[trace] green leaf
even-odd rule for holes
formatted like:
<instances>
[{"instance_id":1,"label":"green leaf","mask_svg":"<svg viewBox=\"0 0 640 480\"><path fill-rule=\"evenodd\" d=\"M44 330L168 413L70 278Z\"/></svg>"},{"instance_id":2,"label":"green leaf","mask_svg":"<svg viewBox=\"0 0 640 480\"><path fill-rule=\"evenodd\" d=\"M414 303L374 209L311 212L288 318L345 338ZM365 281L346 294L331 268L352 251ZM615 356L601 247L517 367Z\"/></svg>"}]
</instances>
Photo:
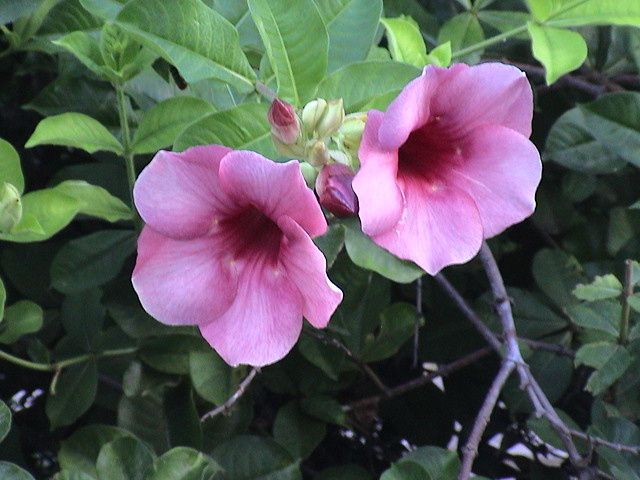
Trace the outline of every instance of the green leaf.
<instances>
[{"instance_id":1,"label":"green leaf","mask_svg":"<svg viewBox=\"0 0 640 480\"><path fill-rule=\"evenodd\" d=\"M279 156L275 150L271 139L270 126L267 120L268 104L246 103L234 108L208 115L192 124L183 131L175 141L174 146L175 151L182 151L191 146L213 144L221 144L239 150L254 150L270 158L275 158Z\"/></svg>"},{"instance_id":2,"label":"green leaf","mask_svg":"<svg viewBox=\"0 0 640 480\"><path fill-rule=\"evenodd\" d=\"M614 339L619 335L618 328L621 311L621 307L618 302L604 301L592 302L594 303L571 305L565 309L573 323L583 328L591 329L601 331L610 334Z\"/></svg>"},{"instance_id":3,"label":"green leaf","mask_svg":"<svg viewBox=\"0 0 640 480\"><path fill-rule=\"evenodd\" d=\"M210 457L196 450L185 447L176 447L163 454L155 463L153 470L149 475L146 480L213 480L220 477L222 470L220 466Z\"/></svg>"},{"instance_id":4,"label":"green leaf","mask_svg":"<svg viewBox=\"0 0 640 480\"><path fill-rule=\"evenodd\" d=\"M327 71L329 40L327 30L315 4L310 0L299 0L292 2L285 0L248 0L250 11L265 46L268 58L275 74L278 87L278 96L300 107L311 97L319 80L325 76Z\"/></svg>"},{"instance_id":5,"label":"green leaf","mask_svg":"<svg viewBox=\"0 0 640 480\"><path fill-rule=\"evenodd\" d=\"M123 1L113 0L80 0L81 5L92 14L105 20L111 21L115 20L118 14L123 9Z\"/></svg>"},{"instance_id":6,"label":"green leaf","mask_svg":"<svg viewBox=\"0 0 640 480\"><path fill-rule=\"evenodd\" d=\"M585 112L580 108L573 108L562 115L553 125L546 140L545 153L546 157L572 170L588 173L613 173L625 166L626 162L595 138L592 130L586 125Z\"/></svg>"},{"instance_id":7,"label":"green leaf","mask_svg":"<svg viewBox=\"0 0 640 480\"><path fill-rule=\"evenodd\" d=\"M604 95L595 101L580 106L585 118L585 123L594 137L610 150L635 166L640 166L640 93L630 92L623 92Z\"/></svg>"},{"instance_id":8,"label":"green leaf","mask_svg":"<svg viewBox=\"0 0 640 480\"><path fill-rule=\"evenodd\" d=\"M313 396L311 397L305 398L300 401L300 408L307 414L324 422L331 423L341 426L347 426L348 422L346 413L337 399L327 396Z\"/></svg>"},{"instance_id":9,"label":"green leaf","mask_svg":"<svg viewBox=\"0 0 640 480\"><path fill-rule=\"evenodd\" d=\"M10 143L0 138L0 182L7 182L11 184L22 194L24 190L24 179L21 167L20 158L17 152Z\"/></svg>"},{"instance_id":10,"label":"green leaf","mask_svg":"<svg viewBox=\"0 0 640 480\"><path fill-rule=\"evenodd\" d=\"M4 317L5 308L6 300L6 289L3 281L0 277L0 328L2 328L1 325L2 321Z\"/></svg>"},{"instance_id":11,"label":"green leaf","mask_svg":"<svg viewBox=\"0 0 640 480\"><path fill-rule=\"evenodd\" d=\"M41 0L14 0L0 3L0 24L4 25L12 22L20 18L31 14L38 6L41 2Z\"/></svg>"},{"instance_id":12,"label":"green leaf","mask_svg":"<svg viewBox=\"0 0 640 480\"><path fill-rule=\"evenodd\" d=\"M89 474L83 472L63 470L54 476L54 480L95 480L95 477L89 475Z\"/></svg>"},{"instance_id":13,"label":"green leaf","mask_svg":"<svg viewBox=\"0 0 640 480\"><path fill-rule=\"evenodd\" d=\"M234 392L237 387L238 381L237 375L232 368L223 361L216 352L212 350L198 352L191 352L189 358L190 375L193 386L197 393L203 398L217 405L223 404Z\"/></svg>"},{"instance_id":14,"label":"green leaf","mask_svg":"<svg viewBox=\"0 0 640 480\"><path fill-rule=\"evenodd\" d=\"M64 36L58 40L51 42L63 48L72 54L85 66L100 77L105 77L107 72L98 42L94 37L83 31L76 31Z\"/></svg>"},{"instance_id":15,"label":"green leaf","mask_svg":"<svg viewBox=\"0 0 640 480\"><path fill-rule=\"evenodd\" d=\"M99 480L144 480L152 468L155 458L155 454L141 441L133 437L120 437L106 444L102 447L98 456L96 466Z\"/></svg>"},{"instance_id":16,"label":"green leaf","mask_svg":"<svg viewBox=\"0 0 640 480\"><path fill-rule=\"evenodd\" d=\"M455 451L446 450L438 447L427 446L413 450L404 456L400 462L413 462L421 466L429 475L434 480L447 480L455 478L460 468L460 462Z\"/></svg>"},{"instance_id":17,"label":"green leaf","mask_svg":"<svg viewBox=\"0 0 640 480\"><path fill-rule=\"evenodd\" d=\"M298 464L285 449L269 438L245 435L235 437L216 448L212 455L224 469L228 480L302 480Z\"/></svg>"},{"instance_id":18,"label":"green leaf","mask_svg":"<svg viewBox=\"0 0 640 480\"><path fill-rule=\"evenodd\" d=\"M223 17L198 0L182 0L178 2L167 2L163 0L131 0L118 15L116 21L142 43L176 66L186 81L192 83L212 77L231 84L245 93L254 89L255 74L240 47L237 30Z\"/></svg>"},{"instance_id":19,"label":"green leaf","mask_svg":"<svg viewBox=\"0 0 640 480\"><path fill-rule=\"evenodd\" d=\"M433 480L431 476L426 471L426 470L416 463L408 461L401 461L391 465L392 466L381 475L380 480Z\"/></svg>"},{"instance_id":20,"label":"green leaf","mask_svg":"<svg viewBox=\"0 0 640 480\"><path fill-rule=\"evenodd\" d=\"M72 424L93 405L97 391L98 374L96 360L92 360L65 368L59 376L55 395L50 394L46 401L45 410L50 421L52 429Z\"/></svg>"},{"instance_id":21,"label":"green leaf","mask_svg":"<svg viewBox=\"0 0 640 480\"><path fill-rule=\"evenodd\" d=\"M323 253L326 259L327 265L327 269L331 268L338 256L344 245L345 233L345 228L339 224L334 224L329 226L328 230L324 235L314 238L313 240L316 245Z\"/></svg>"},{"instance_id":22,"label":"green leaf","mask_svg":"<svg viewBox=\"0 0 640 480\"><path fill-rule=\"evenodd\" d=\"M90 153L98 151L110 151L119 155L122 154L122 145L100 122L86 115L79 113L64 113L59 115L49 117L41 120L36 129L24 146L28 148L47 144L69 146L82 149Z\"/></svg>"},{"instance_id":23,"label":"green leaf","mask_svg":"<svg viewBox=\"0 0 640 480\"><path fill-rule=\"evenodd\" d=\"M6 308L4 314L4 319L0 324L0 343L7 344L13 344L22 336L39 331L43 323L43 311L41 307L31 301L25 300L21 300Z\"/></svg>"},{"instance_id":24,"label":"green leaf","mask_svg":"<svg viewBox=\"0 0 640 480\"><path fill-rule=\"evenodd\" d=\"M451 42L451 48L454 53L467 47L478 43L485 39L484 33L481 25L477 17L473 14L469 12L464 12L455 16L446 22L441 28L438 34L438 44L443 44L447 42ZM470 63L475 63L480 58L481 50L461 58Z\"/></svg>"},{"instance_id":25,"label":"green leaf","mask_svg":"<svg viewBox=\"0 0 640 480\"><path fill-rule=\"evenodd\" d=\"M279 409L274 422L273 431L274 439L289 451L293 457L303 459L308 457L322 441L326 434L326 424L307 415L300 407L299 402L293 401L286 404Z\"/></svg>"},{"instance_id":26,"label":"green leaf","mask_svg":"<svg viewBox=\"0 0 640 480\"><path fill-rule=\"evenodd\" d=\"M544 65L546 73L545 77L548 85L550 85L563 75L576 69L583 64L587 56L587 46L585 40L578 32L541 25L528 21L527 26L532 43L533 56Z\"/></svg>"},{"instance_id":27,"label":"green leaf","mask_svg":"<svg viewBox=\"0 0 640 480\"><path fill-rule=\"evenodd\" d=\"M198 337L190 335L173 335L168 337L151 338L143 342L139 354L140 358L146 363L152 367L162 372L173 374L190 374L190 356L192 352L205 349L202 339Z\"/></svg>"},{"instance_id":28,"label":"green leaf","mask_svg":"<svg viewBox=\"0 0 640 480\"><path fill-rule=\"evenodd\" d=\"M608 274L603 276L596 276L594 280L589 284L578 284L572 293L580 300L591 301L613 298L619 297L622 292L623 286L614 274Z\"/></svg>"},{"instance_id":29,"label":"green leaf","mask_svg":"<svg viewBox=\"0 0 640 480\"><path fill-rule=\"evenodd\" d=\"M0 442L2 442L9 432L11 428L12 421L11 420L11 411L4 402L0 401Z\"/></svg>"},{"instance_id":30,"label":"green leaf","mask_svg":"<svg viewBox=\"0 0 640 480\"><path fill-rule=\"evenodd\" d=\"M34 480L34 478L31 474L14 464L4 461L0 461L0 478L14 480Z\"/></svg>"},{"instance_id":31,"label":"green leaf","mask_svg":"<svg viewBox=\"0 0 640 480\"><path fill-rule=\"evenodd\" d=\"M640 4L633 1L605 0L586 0L582 1L568 0L528 0L529 7L537 20L550 25L561 26L602 25L610 24L640 26Z\"/></svg>"},{"instance_id":32,"label":"green leaf","mask_svg":"<svg viewBox=\"0 0 640 480\"><path fill-rule=\"evenodd\" d=\"M399 62L403 62L418 67L423 67L427 62L427 57L426 46L417 22L410 17L406 16L402 16L397 18L384 18L380 21L386 29L390 52L393 59Z\"/></svg>"},{"instance_id":33,"label":"green leaf","mask_svg":"<svg viewBox=\"0 0 640 480\"><path fill-rule=\"evenodd\" d=\"M78 209L78 213L100 218L112 223L123 220L129 220L133 218L132 210L120 200L101 187L93 185L81 180L68 180L56 185L53 189L75 199L79 204Z\"/></svg>"},{"instance_id":34,"label":"green leaf","mask_svg":"<svg viewBox=\"0 0 640 480\"><path fill-rule=\"evenodd\" d=\"M442 67L447 67L451 64L452 56L452 52L451 43L452 42L448 41L444 43L439 45L432 50L427 56L427 64L431 64Z\"/></svg>"},{"instance_id":35,"label":"green leaf","mask_svg":"<svg viewBox=\"0 0 640 480\"><path fill-rule=\"evenodd\" d=\"M420 75L420 69L413 66L395 62L362 62L346 66L332 73L321 81L315 95L322 98L343 98L345 111L349 113L359 111L367 104L380 97L391 96L395 97L407 83Z\"/></svg>"},{"instance_id":36,"label":"green leaf","mask_svg":"<svg viewBox=\"0 0 640 480\"><path fill-rule=\"evenodd\" d=\"M134 135L132 148L135 154L154 153L162 148L171 146L182 131L190 125L206 115L215 112L213 106L204 100L193 97L174 97L159 103L145 113Z\"/></svg>"},{"instance_id":37,"label":"green leaf","mask_svg":"<svg viewBox=\"0 0 640 480\"><path fill-rule=\"evenodd\" d=\"M536 254L533 261L532 272L535 280L538 286L560 309L564 309L567 305L578 303L577 299L573 296L572 292L578 282L586 280L581 267L575 257L570 256L563 252L558 250L543 249Z\"/></svg>"},{"instance_id":38,"label":"green leaf","mask_svg":"<svg viewBox=\"0 0 640 480\"><path fill-rule=\"evenodd\" d=\"M554 332L567 328L567 321L558 315L548 306L531 293L527 291L515 288L508 288L508 293L509 297L512 301L512 309L516 327L520 335L530 338L539 338L544 337Z\"/></svg>"},{"instance_id":39,"label":"green leaf","mask_svg":"<svg viewBox=\"0 0 640 480\"><path fill-rule=\"evenodd\" d=\"M398 283L409 283L424 275L424 271L412 262L400 259L377 245L362 232L356 219L350 219L343 222L346 228L345 244L348 255L355 264L363 268L374 271Z\"/></svg>"},{"instance_id":40,"label":"green leaf","mask_svg":"<svg viewBox=\"0 0 640 480\"><path fill-rule=\"evenodd\" d=\"M131 432L141 439L153 446L154 450L159 453L163 452L169 449L171 439L167 419L162 402L158 395L150 394L151 395L129 397L122 396L118 405L118 425L123 428Z\"/></svg>"},{"instance_id":41,"label":"green leaf","mask_svg":"<svg viewBox=\"0 0 640 480\"><path fill-rule=\"evenodd\" d=\"M106 308L101 304L102 296L102 292L97 289L93 289L72 294L66 296L62 304L60 315L60 319L71 340L78 348L87 352L92 352L97 345L99 340L99 334L102 328L106 314Z\"/></svg>"},{"instance_id":42,"label":"green leaf","mask_svg":"<svg viewBox=\"0 0 640 480\"><path fill-rule=\"evenodd\" d=\"M134 232L127 230L107 230L96 232L69 242L57 252L51 266L51 284L59 291L67 294L101 286L117 276L127 258L135 251L136 237Z\"/></svg>"},{"instance_id":43,"label":"green leaf","mask_svg":"<svg viewBox=\"0 0 640 480\"><path fill-rule=\"evenodd\" d=\"M376 335L371 334L366 337L362 358L366 362L372 362L382 360L390 357L396 354L407 340L413 336L416 322L422 325L424 321L423 317L418 318L415 307L411 304L399 302L387 307L380 315L381 319L380 328Z\"/></svg>"},{"instance_id":44,"label":"green leaf","mask_svg":"<svg viewBox=\"0 0 640 480\"><path fill-rule=\"evenodd\" d=\"M632 357L624 347L620 345L604 342L597 342L584 345L576 352L575 365L586 365L596 369L589 378L585 388L594 395L598 395L604 391L623 375L632 362Z\"/></svg>"},{"instance_id":45,"label":"green leaf","mask_svg":"<svg viewBox=\"0 0 640 480\"><path fill-rule=\"evenodd\" d=\"M113 426L103 425L90 425L82 427L72 433L70 437L63 441L58 456L58 460L62 469L67 470L86 473L93 478L97 478L97 472L95 464L102 446L118 438L132 435L125 430Z\"/></svg>"},{"instance_id":46,"label":"green leaf","mask_svg":"<svg viewBox=\"0 0 640 480\"><path fill-rule=\"evenodd\" d=\"M635 311L639 313L640 313L640 293L637 293L627 298L627 301L630 307Z\"/></svg>"},{"instance_id":47,"label":"green leaf","mask_svg":"<svg viewBox=\"0 0 640 480\"><path fill-rule=\"evenodd\" d=\"M372 47L382 11L382 0L315 0L329 35L329 56L328 71L331 72L339 68L352 63L364 60ZM353 32L359 32L355 36Z\"/></svg>"}]
</instances>

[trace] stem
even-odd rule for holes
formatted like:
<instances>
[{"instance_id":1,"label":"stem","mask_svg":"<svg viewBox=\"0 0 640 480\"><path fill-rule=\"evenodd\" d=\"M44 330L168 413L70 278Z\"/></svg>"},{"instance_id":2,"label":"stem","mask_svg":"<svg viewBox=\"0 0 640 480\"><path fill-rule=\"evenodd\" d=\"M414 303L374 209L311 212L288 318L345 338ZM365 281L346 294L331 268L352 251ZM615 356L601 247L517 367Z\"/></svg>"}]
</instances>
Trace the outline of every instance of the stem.
<instances>
[{"instance_id":1,"label":"stem","mask_svg":"<svg viewBox=\"0 0 640 480\"><path fill-rule=\"evenodd\" d=\"M527 31L527 25L525 24L485 40L452 53L452 58L462 57L495 44L505 41L514 36L518 35Z\"/></svg>"},{"instance_id":2,"label":"stem","mask_svg":"<svg viewBox=\"0 0 640 480\"><path fill-rule=\"evenodd\" d=\"M136 173L135 168L134 155L131 149L131 140L130 129L127 112L127 108L128 100L121 85L114 85L117 95L117 101L120 124L122 132L123 157L125 161L125 165L127 173L129 188L131 207L134 213L134 219L138 228L142 228L142 223L135 207L133 194L133 190L136 180Z\"/></svg>"},{"instance_id":3,"label":"stem","mask_svg":"<svg viewBox=\"0 0 640 480\"><path fill-rule=\"evenodd\" d=\"M227 412L233 407L244 394L256 376L260 372L260 368L254 367L240 384L235 392L221 405L203 415L200 419L201 422Z\"/></svg>"},{"instance_id":4,"label":"stem","mask_svg":"<svg viewBox=\"0 0 640 480\"><path fill-rule=\"evenodd\" d=\"M124 348L122 349L106 350L96 354L91 353L63 360L53 363L42 363L34 362L17 357L4 351L0 350L0 358L14 364L28 369L46 372L55 372L61 370L70 366L101 358L121 356L131 354L136 352L137 348Z\"/></svg>"},{"instance_id":5,"label":"stem","mask_svg":"<svg viewBox=\"0 0 640 480\"><path fill-rule=\"evenodd\" d=\"M627 259L625 262L624 289L622 295L622 309L620 321L618 344L626 345L628 341L628 336L630 312L630 306L628 302L628 298L633 295L633 291L634 289L632 281L633 265L631 260Z\"/></svg>"}]
</instances>

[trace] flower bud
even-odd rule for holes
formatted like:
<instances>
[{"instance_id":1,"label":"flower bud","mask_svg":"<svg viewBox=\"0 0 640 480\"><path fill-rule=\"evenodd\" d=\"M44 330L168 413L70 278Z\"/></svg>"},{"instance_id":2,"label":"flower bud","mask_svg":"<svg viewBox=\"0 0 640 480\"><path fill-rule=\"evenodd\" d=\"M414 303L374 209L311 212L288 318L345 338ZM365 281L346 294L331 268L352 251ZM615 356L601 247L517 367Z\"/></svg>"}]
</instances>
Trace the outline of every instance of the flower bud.
<instances>
[{"instance_id":1,"label":"flower bud","mask_svg":"<svg viewBox=\"0 0 640 480\"><path fill-rule=\"evenodd\" d=\"M268 112L268 120L271 126L272 135L280 142L286 145L290 145L295 143L300 133L300 127L299 120L292 105L286 102L276 98L273 102Z\"/></svg>"},{"instance_id":2,"label":"flower bud","mask_svg":"<svg viewBox=\"0 0 640 480\"><path fill-rule=\"evenodd\" d=\"M324 141L315 141L310 147L307 152L306 159L308 163L316 167L320 167L327 164L330 160L330 156L326 145Z\"/></svg>"},{"instance_id":3,"label":"flower bud","mask_svg":"<svg viewBox=\"0 0 640 480\"><path fill-rule=\"evenodd\" d=\"M334 163L323 167L316 181L316 190L321 205L329 211L338 217L344 217L357 214L358 210L358 201L352 187L352 181L355 175L352 169L342 164Z\"/></svg>"},{"instance_id":4,"label":"flower bud","mask_svg":"<svg viewBox=\"0 0 640 480\"><path fill-rule=\"evenodd\" d=\"M317 99L310 102L303 108L302 119L304 127L307 132L313 132L317 138L322 139L333 135L341 126L345 116L342 99L325 101L324 99Z\"/></svg>"},{"instance_id":5,"label":"flower bud","mask_svg":"<svg viewBox=\"0 0 640 480\"><path fill-rule=\"evenodd\" d=\"M350 154L353 158L357 158L357 156L367 118L367 113L360 113L351 114L346 117L338 132L339 140L344 150Z\"/></svg>"},{"instance_id":6,"label":"flower bud","mask_svg":"<svg viewBox=\"0 0 640 480\"><path fill-rule=\"evenodd\" d=\"M317 169L311 165L303 161L300 165L301 171L306 183L309 188L314 188L315 183L318 175Z\"/></svg>"},{"instance_id":7,"label":"flower bud","mask_svg":"<svg viewBox=\"0 0 640 480\"><path fill-rule=\"evenodd\" d=\"M0 185L0 233L8 233L20 220L22 216L22 206L20 193L13 185L5 181L1 187Z\"/></svg>"}]
</instances>

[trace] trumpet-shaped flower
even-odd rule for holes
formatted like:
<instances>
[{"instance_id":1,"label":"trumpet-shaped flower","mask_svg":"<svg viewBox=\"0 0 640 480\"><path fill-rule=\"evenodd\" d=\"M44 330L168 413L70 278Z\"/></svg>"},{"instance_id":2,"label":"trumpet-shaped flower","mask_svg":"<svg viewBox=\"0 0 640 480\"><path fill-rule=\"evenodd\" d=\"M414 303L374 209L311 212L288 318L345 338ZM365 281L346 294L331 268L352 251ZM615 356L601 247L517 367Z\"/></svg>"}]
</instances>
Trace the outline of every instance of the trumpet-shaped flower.
<instances>
[{"instance_id":1,"label":"trumpet-shaped flower","mask_svg":"<svg viewBox=\"0 0 640 480\"><path fill-rule=\"evenodd\" d=\"M361 166L352 186L359 200L359 210L363 231L379 245L401 258L413 261L431 275L448 265L463 263L471 259L478 251L484 238L493 236L529 216L535 209L535 193L541 177L541 163L538 151L529 139L533 109L532 92L524 73L514 67L498 63L486 63L476 66L458 64L446 69L428 65L421 76L409 83L384 113L374 110L369 112L359 152Z\"/></svg>"},{"instance_id":2,"label":"trumpet-shaped flower","mask_svg":"<svg viewBox=\"0 0 640 480\"><path fill-rule=\"evenodd\" d=\"M297 162L274 163L254 152L232 150L218 145L190 148L182 153L160 151L139 177L134 190L135 204L146 224L138 241L138 256L132 280L144 309L162 323L173 325L197 325L204 337L226 362L232 365L245 364L260 366L275 362L286 355L299 337L304 317L316 328L325 328L343 293L327 279L325 258L310 239L325 232L327 224L313 193L306 185Z\"/></svg>"}]
</instances>

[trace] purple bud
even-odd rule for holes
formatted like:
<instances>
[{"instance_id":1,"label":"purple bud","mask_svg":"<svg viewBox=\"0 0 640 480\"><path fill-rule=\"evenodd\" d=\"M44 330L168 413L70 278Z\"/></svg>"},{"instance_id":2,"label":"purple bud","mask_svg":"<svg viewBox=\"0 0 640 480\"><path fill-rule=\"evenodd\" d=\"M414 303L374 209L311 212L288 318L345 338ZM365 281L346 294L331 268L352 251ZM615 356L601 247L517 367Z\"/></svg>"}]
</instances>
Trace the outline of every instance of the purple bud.
<instances>
[{"instance_id":1,"label":"purple bud","mask_svg":"<svg viewBox=\"0 0 640 480\"><path fill-rule=\"evenodd\" d=\"M334 163L323 167L318 176L316 182L316 190L321 205L329 211L338 217L345 217L357 214L358 210L358 201L352 187L352 181L355 174L353 170L344 164Z\"/></svg>"},{"instance_id":2,"label":"purple bud","mask_svg":"<svg viewBox=\"0 0 640 480\"><path fill-rule=\"evenodd\" d=\"M292 105L286 102L276 98L273 102L268 112L268 120L271 126L271 132L275 138L284 144L290 145L295 143L300 132L299 120Z\"/></svg>"}]
</instances>

